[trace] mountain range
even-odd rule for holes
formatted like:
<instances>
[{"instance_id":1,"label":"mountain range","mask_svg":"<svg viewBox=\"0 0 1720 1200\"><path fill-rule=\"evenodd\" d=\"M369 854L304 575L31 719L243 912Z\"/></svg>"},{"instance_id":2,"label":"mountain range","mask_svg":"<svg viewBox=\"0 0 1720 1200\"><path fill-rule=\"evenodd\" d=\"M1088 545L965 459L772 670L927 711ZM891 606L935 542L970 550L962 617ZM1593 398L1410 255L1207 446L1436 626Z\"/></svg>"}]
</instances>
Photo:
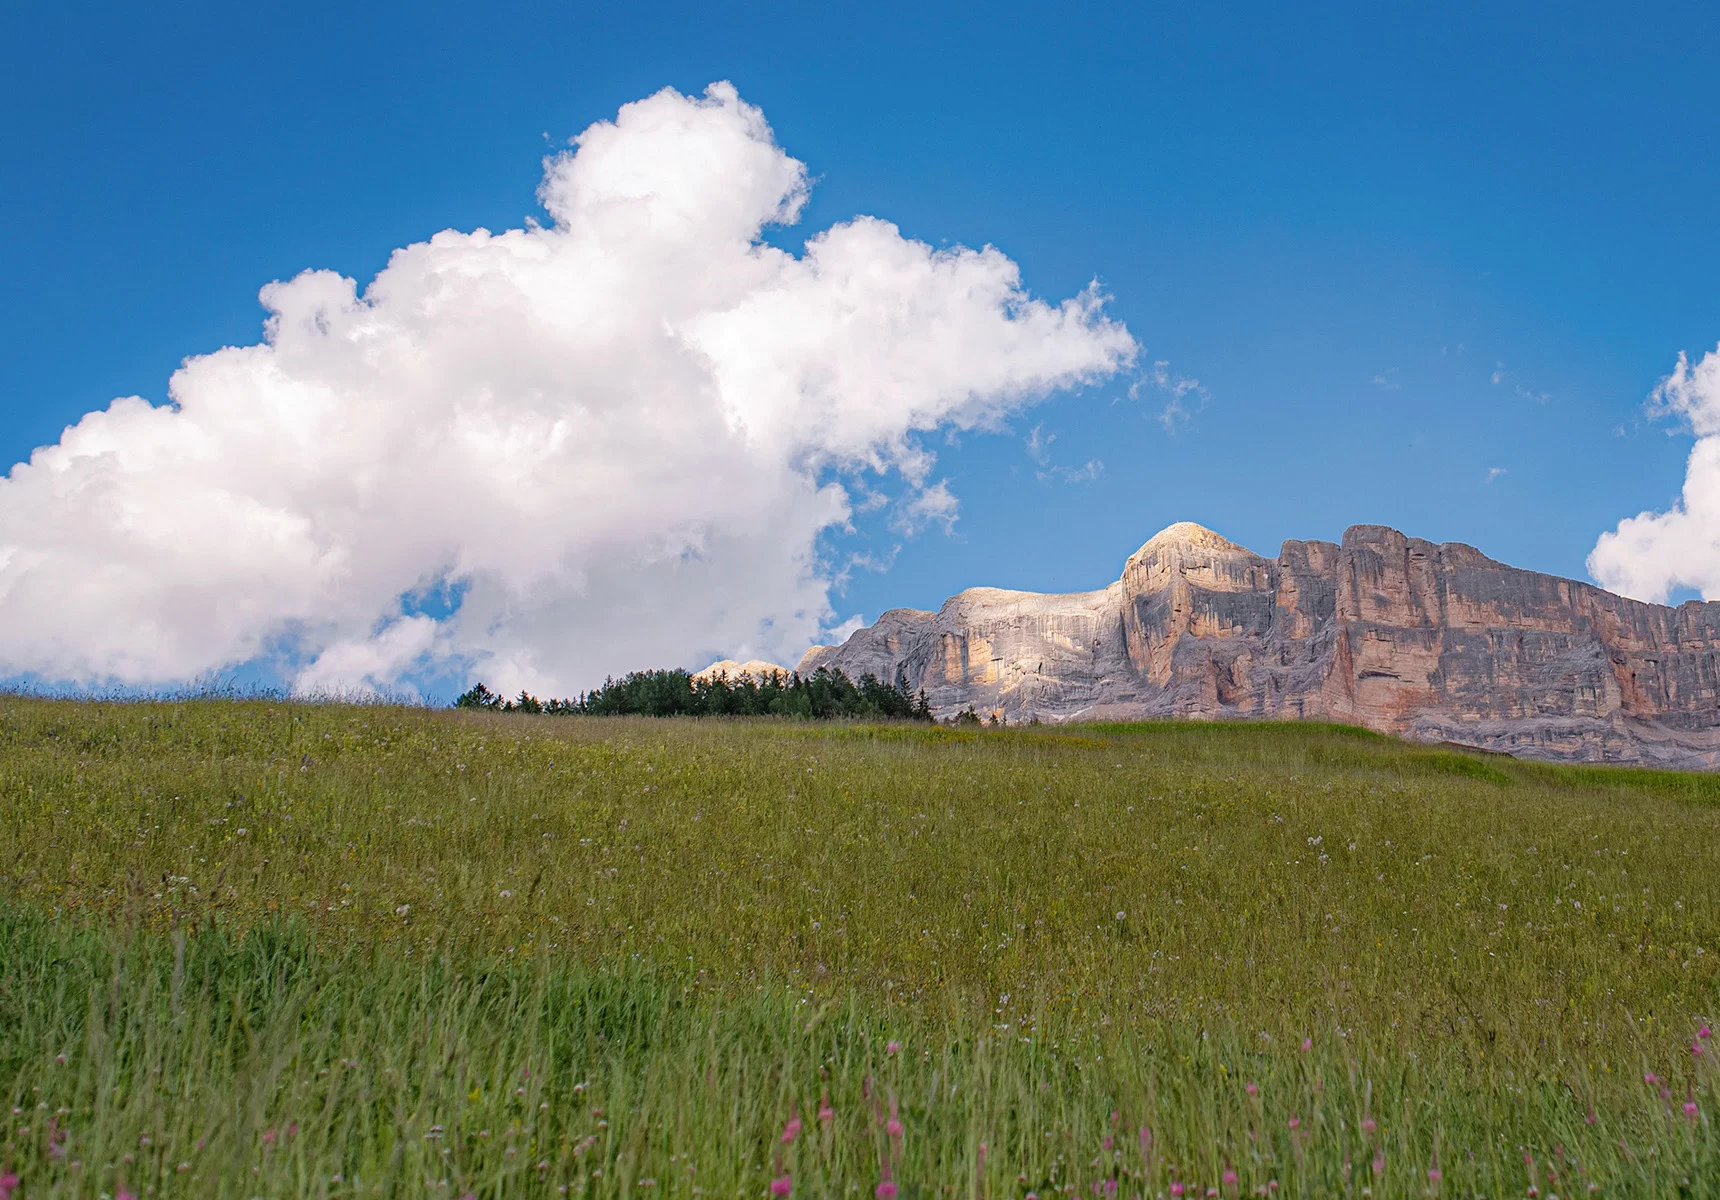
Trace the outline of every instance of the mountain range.
<instances>
[{"instance_id":1,"label":"mountain range","mask_svg":"<svg viewBox=\"0 0 1720 1200\"><path fill-rule=\"evenodd\" d=\"M1096 591L1048 595L978 586L953 596L935 612L893 609L837 646L814 646L797 666L803 674L825 666L925 691L936 714L947 717L967 708L1008 722L1185 718L1315 719L1350 723L1420 741L1455 743L1529 757L1696 768L1720 767L1720 601L1664 606L1621 597L1590 584L1514 568L1461 543L1434 544L1379 525L1354 525L1340 542L1287 540L1276 558L1264 558L1196 524L1180 522L1158 533L1127 560L1119 580Z\"/></svg>"}]
</instances>

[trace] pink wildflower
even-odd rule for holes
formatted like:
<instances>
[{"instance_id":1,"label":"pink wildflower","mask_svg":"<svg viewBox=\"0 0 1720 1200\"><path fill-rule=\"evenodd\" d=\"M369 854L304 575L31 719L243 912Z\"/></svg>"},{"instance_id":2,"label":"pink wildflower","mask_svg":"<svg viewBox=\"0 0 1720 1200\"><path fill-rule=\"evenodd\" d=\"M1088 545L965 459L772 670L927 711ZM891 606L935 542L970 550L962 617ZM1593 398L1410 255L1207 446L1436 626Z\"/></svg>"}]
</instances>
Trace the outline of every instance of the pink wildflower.
<instances>
[{"instance_id":1,"label":"pink wildflower","mask_svg":"<svg viewBox=\"0 0 1720 1200\"><path fill-rule=\"evenodd\" d=\"M770 1191L773 1196L784 1197L790 1195L792 1188L791 1176L785 1172L782 1176L772 1179L770 1186Z\"/></svg>"},{"instance_id":2,"label":"pink wildflower","mask_svg":"<svg viewBox=\"0 0 1720 1200\"><path fill-rule=\"evenodd\" d=\"M887 1043L886 1050L887 1056L894 1056L900 1051L901 1047L899 1041L892 1040Z\"/></svg>"},{"instance_id":3,"label":"pink wildflower","mask_svg":"<svg viewBox=\"0 0 1720 1200\"><path fill-rule=\"evenodd\" d=\"M1291 1131L1295 1131L1300 1127L1301 1123L1299 1116L1292 1116L1288 1122L1288 1127Z\"/></svg>"},{"instance_id":4,"label":"pink wildflower","mask_svg":"<svg viewBox=\"0 0 1720 1200\"><path fill-rule=\"evenodd\" d=\"M1245 1086L1245 1091L1248 1096L1252 1098L1257 1096L1259 1090L1257 1084L1250 1080Z\"/></svg>"},{"instance_id":5,"label":"pink wildflower","mask_svg":"<svg viewBox=\"0 0 1720 1200\"><path fill-rule=\"evenodd\" d=\"M1707 1024L1703 1024L1698 1031L1698 1038L1706 1040L1712 1036L1712 1032Z\"/></svg>"},{"instance_id":6,"label":"pink wildflower","mask_svg":"<svg viewBox=\"0 0 1720 1200\"><path fill-rule=\"evenodd\" d=\"M891 1179L885 1179L878 1184L874 1192L876 1200L895 1200L898 1193L897 1185Z\"/></svg>"},{"instance_id":7,"label":"pink wildflower","mask_svg":"<svg viewBox=\"0 0 1720 1200\"><path fill-rule=\"evenodd\" d=\"M1118 1183L1116 1179L1112 1178L1108 1178L1103 1181L1103 1194L1109 1200L1115 1197L1118 1189Z\"/></svg>"},{"instance_id":8,"label":"pink wildflower","mask_svg":"<svg viewBox=\"0 0 1720 1200\"><path fill-rule=\"evenodd\" d=\"M1311 1038L1305 1038L1302 1043L1301 1048L1304 1053L1311 1051L1312 1047L1312 1042Z\"/></svg>"},{"instance_id":9,"label":"pink wildflower","mask_svg":"<svg viewBox=\"0 0 1720 1200\"><path fill-rule=\"evenodd\" d=\"M1370 1116L1365 1116L1361 1124L1361 1128L1363 1132L1370 1135L1374 1133L1377 1127L1375 1120Z\"/></svg>"},{"instance_id":10,"label":"pink wildflower","mask_svg":"<svg viewBox=\"0 0 1720 1200\"><path fill-rule=\"evenodd\" d=\"M835 1113L830 1104L827 1092L821 1095L820 1107L817 1113L817 1117L820 1122L827 1125L834 1119Z\"/></svg>"},{"instance_id":11,"label":"pink wildflower","mask_svg":"<svg viewBox=\"0 0 1720 1200\"><path fill-rule=\"evenodd\" d=\"M1376 1176L1383 1173L1385 1165L1385 1157L1383 1151L1378 1151L1375 1155L1372 1161L1372 1168L1373 1172Z\"/></svg>"},{"instance_id":12,"label":"pink wildflower","mask_svg":"<svg viewBox=\"0 0 1720 1200\"><path fill-rule=\"evenodd\" d=\"M1643 1077L1644 1083L1650 1086L1658 1085L1659 1079L1653 1072L1646 1072Z\"/></svg>"},{"instance_id":13,"label":"pink wildflower","mask_svg":"<svg viewBox=\"0 0 1720 1200\"><path fill-rule=\"evenodd\" d=\"M18 1187L19 1179L15 1172L9 1170L0 1175L0 1200L10 1200L12 1191Z\"/></svg>"},{"instance_id":14,"label":"pink wildflower","mask_svg":"<svg viewBox=\"0 0 1720 1200\"><path fill-rule=\"evenodd\" d=\"M1699 1058L1703 1053L1702 1041L1698 1040L1692 1043L1691 1048L1691 1054Z\"/></svg>"},{"instance_id":15,"label":"pink wildflower","mask_svg":"<svg viewBox=\"0 0 1720 1200\"><path fill-rule=\"evenodd\" d=\"M798 1113L795 1113L784 1126L780 1140L782 1144L789 1144L793 1142L801 1131L802 1123Z\"/></svg>"},{"instance_id":16,"label":"pink wildflower","mask_svg":"<svg viewBox=\"0 0 1720 1200\"><path fill-rule=\"evenodd\" d=\"M1227 1168L1223 1174L1222 1179L1224 1185L1226 1189L1234 1188L1238 1183L1238 1177L1237 1172L1233 1169Z\"/></svg>"},{"instance_id":17,"label":"pink wildflower","mask_svg":"<svg viewBox=\"0 0 1720 1200\"><path fill-rule=\"evenodd\" d=\"M1430 1183L1437 1184L1442 1176L1440 1168L1436 1165L1432 1165L1428 1169L1427 1175Z\"/></svg>"},{"instance_id":18,"label":"pink wildflower","mask_svg":"<svg viewBox=\"0 0 1720 1200\"><path fill-rule=\"evenodd\" d=\"M1698 1107L1694 1100L1687 1100L1683 1106L1683 1111L1687 1118L1693 1121L1698 1117Z\"/></svg>"},{"instance_id":19,"label":"pink wildflower","mask_svg":"<svg viewBox=\"0 0 1720 1200\"><path fill-rule=\"evenodd\" d=\"M1180 1197L1184 1195L1185 1189L1184 1185L1179 1181L1173 1181L1170 1186L1170 1195L1174 1197Z\"/></svg>"}]
</instances>

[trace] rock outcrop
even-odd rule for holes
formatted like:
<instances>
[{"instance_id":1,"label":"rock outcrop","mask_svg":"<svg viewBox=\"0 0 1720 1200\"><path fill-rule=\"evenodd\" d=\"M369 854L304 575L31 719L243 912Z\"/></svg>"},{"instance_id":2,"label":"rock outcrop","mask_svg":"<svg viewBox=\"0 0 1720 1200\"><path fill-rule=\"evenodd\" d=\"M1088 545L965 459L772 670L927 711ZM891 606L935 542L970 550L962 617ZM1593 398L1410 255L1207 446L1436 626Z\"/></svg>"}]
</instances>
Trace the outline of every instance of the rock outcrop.
<instances>
[{"instance_id":1,"label":"rock outcrop","mask_svg":"<svg viewBox=\"0 0 1720 1200\"><path fill-rule=\"evenodd\" d=\"M756 681L764 681L776 675L789 676L790 669L762 660L751 660L740 662L723 658L691 676L696 680L713 680L722 675L731 682L738 683L744 678L750 678Z\"/></svg>"},{"instance_id":2,"label":"rock outcrop","mask_svg":"<svg viewBox=\"0 0 1720 1200\"><path fill-rule=\"evenodd\" d=\"M1531 757L1703 768L1720 767L1720 602L1689 602L1674 608L1626 599L1592 585L1508 567L1461 543L1434 544L1379 526L1352 526L1341 542L1288 541L1276 560L1264 558L1186 522L1161 531L1128 560L1118 581L1099 591L1054 596L976 587L950 598L937 613L894 609L838 647L814 647L798 666L802 674L825 665L926 691L935 712L947 716L967 706L1012 722L1150 718L1302 718L1340 721L1425 741L1447 741Z\"/></svg>"}]
</instances>

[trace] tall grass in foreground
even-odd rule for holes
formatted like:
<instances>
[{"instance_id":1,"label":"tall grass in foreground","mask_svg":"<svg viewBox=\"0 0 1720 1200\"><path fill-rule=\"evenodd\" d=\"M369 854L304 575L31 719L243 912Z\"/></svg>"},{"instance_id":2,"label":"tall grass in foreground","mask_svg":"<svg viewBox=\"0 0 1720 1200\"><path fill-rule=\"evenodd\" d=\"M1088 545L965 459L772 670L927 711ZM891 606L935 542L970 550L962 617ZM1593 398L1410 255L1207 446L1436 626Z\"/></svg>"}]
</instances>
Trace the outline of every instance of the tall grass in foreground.
<instances>
[{"instance_id":1,"label":"tall grass in foreground","mask_svg":"<svg viewBox=\"0 0 1720 1200\"><path fill-rule=\"evenodd\" d=\"M14 1108L3 1151L33 1195L467 1195L765 1195L772 1182L805 1196L872 1194L888 1180L904 1195L1194 1194L1373 1195L1573 1193L1714 1195L1720 1156L1708 1115L1686 1116L1685 1095L1710 1103L1712 1076L1701 1059L1674 1097L1640 1081L1615 1090L1581 1074L1562 1080L1480 1070L1459 1048L1407 1055L1362 1033L1322 1032L1304 1044L1272 1045L1233 1029L1090 1032L1046 1012L1032 1037L956 1010L902 1010L887 1018L851 996L813 1003L774 987L722 1000L639 968L430 957L414 964L374 947L318 952L300 929L277 927L185 937L68 930L63 924L13 915L0 926L0 1019L6 1032L0 1075Z\"/></svg>"},{"instance_id":2,"label":"tall grass in foreground","mask_svg":"<svg viewBox=\"0 0 1720 1200\"><path fill-rule=\"evenodd\" d=\"M0 1098L15 1107L0 1152L30 1195L162 1194L690 1194L897 1195L1332 1195L1717 1194L1711 1043L1697 1035L1716 1010L1720 781L1699 776L1552 768L1401 745L1348 730L1307 726L1162 726L1004 731L513 718L259 703L104 705L0 699Z\"/></svg>"}]
</instances>

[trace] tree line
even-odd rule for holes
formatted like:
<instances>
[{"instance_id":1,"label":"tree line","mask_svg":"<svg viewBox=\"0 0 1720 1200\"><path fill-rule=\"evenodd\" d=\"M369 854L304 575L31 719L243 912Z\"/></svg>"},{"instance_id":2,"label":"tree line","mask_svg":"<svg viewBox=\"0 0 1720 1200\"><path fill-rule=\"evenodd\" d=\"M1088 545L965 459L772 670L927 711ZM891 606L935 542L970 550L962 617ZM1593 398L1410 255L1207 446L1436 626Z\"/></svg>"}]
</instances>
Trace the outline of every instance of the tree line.
<instances>
[{"instance_id":1,"label":"tree line","mask_svg":"<svg viewBox=\"0 0 1720 1200\"><path fill-rule=\"evenodd\" d=\"M868 672L856 683L840 670L821 667L805 677L798 673L773 673L759 679L747 674L733 681L724 674L700 679L681 669L635 671L620 679L608 678L602 686L571 699L542 700L524 691L510 701L478 682L454 701L454 708L555 715L732 716L781 716L820 720L842 718L932 721L932 714L923 688L916 697L905 686L885 684Z\"/></svg>"}]
</instances>

